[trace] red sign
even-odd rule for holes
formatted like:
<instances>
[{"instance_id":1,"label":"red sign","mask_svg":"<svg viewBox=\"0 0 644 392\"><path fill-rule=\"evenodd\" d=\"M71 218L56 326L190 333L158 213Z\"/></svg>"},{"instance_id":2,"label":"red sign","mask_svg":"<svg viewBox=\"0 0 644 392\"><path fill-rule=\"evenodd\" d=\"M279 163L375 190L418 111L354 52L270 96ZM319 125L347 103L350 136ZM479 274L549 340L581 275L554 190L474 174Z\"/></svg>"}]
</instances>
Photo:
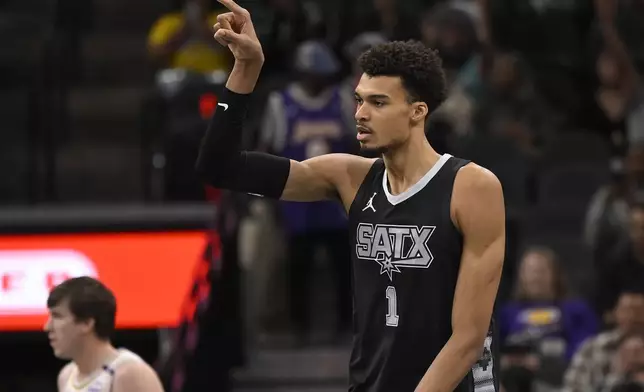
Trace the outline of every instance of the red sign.
<instances>
[{"instance_id":1,"label":"red sign","mask_svg":"<svg viewBox=\"0 0 644 392\"><path fill-rule=\"evenodd\" d=\"M51 288L68 278L78 276L94 276L113 290L117 299L117 328L150 328L169 327L178 325L182 304L192 285L193 273L206 245L206 234L202 232L172 232L168 233L126 233L23 236L0 236L0 331L15 330L41 330L48 316L46 301Z\"/></svg>"}]
</instances>

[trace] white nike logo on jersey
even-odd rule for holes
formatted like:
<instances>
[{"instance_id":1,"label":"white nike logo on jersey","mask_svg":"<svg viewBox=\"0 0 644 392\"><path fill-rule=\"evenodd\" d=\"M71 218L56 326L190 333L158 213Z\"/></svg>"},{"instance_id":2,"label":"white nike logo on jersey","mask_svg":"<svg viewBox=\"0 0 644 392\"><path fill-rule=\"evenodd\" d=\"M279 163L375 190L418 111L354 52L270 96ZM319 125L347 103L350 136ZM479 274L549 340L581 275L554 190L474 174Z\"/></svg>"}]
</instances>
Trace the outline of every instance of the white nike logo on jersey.
<instances>
[{"instance_id":1,"label":"white nike logo on jersey","mask_svg":"<svg viewBox=\"0 0 644 392\"><path fill-rule=\"evenodd\" d=\"M218 103L218 106L220 106L224 108L224 112L225 111L228 109L229 105L224 103Z\"/></svg>"},{"instance_id":2,"label":"white nike logo on jersey","mask_svg":"<svg viewBox=\"0 0 644 392\"><path fill-rule=\"evenodd\" d=\"M377 193L373 193L373 194L369 200L367 204L363 209L362 211L366 211L368 209L372 209L373 212L376 212L376 210L374 206L373 205L373 200L375 197Z\"/></svg>"}]
</instances>

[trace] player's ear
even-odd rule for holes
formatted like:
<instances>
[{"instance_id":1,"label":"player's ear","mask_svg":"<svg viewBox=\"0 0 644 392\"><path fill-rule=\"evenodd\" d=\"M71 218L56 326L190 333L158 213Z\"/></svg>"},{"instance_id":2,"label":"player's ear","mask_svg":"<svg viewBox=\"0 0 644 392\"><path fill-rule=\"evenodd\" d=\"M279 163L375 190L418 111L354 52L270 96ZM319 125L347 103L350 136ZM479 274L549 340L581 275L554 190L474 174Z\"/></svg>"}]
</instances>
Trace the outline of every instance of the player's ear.
<instances>
[{"instance_id":1,"label":"player's ear","mask_svg":"<svg viewBox=\"0 0 644 392\"><path fill-rule=\"evenodd\" d=\"M93 330L95 325L95 320L92 318L90 318L86 320L82 320L80 323L82 327L82 331L85 333L89 333Z\"/></svg>"},{"instance_id":2,"label":"player's ear","mask_svg":"<svg viewBox=\"0 0 644 392\"><path fill-rule=\"evenodd\" d=\"M412 113L412 119L415 123L416 122L424 121L429 111L427 106L426 103L422 102L414 102L411 107Z\"/></svg>"}]
</instances>

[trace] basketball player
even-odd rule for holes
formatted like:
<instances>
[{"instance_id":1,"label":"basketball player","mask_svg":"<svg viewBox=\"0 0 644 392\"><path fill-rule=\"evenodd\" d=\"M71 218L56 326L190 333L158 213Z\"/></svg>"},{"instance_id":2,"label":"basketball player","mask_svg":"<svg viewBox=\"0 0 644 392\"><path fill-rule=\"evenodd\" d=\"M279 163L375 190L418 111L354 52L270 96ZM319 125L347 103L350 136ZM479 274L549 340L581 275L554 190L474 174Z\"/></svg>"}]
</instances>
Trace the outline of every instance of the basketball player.
<instances>
[{"instance_id":1,"label":"basketball player","mask_svg":"<svg viewBox=\"0 0 644 392\"><path fill-rule=\"evenodd\" d=\"M80 277L67 280L54 288L50 293L47 303L50 315L45 327L55 356L62 359L72 360L60 372L58 378L58 392L163 392L163 388L154 370L137 355L125 349L117 349L109 342L115 328L116 300L111 291L99 281L89 277Z\"/></svg>"},{"instance_id":2,"label":"basketball player","mask_svg":"<svg viewBox=\"0 0 644 392\"><path fill-rule=\"evenodd\" d=\"M428 116L445 99L445 79L440 60L435 52L416 42L391 42L375 46L361 55L359 61L363 74L355 90L357 138L363 148L380 152L382 157L375 159L339 154L323 155L301 162L240 149L243 120L264 59L249 13L231 0L218 0L231 11L219 16L214 39L231 50L236 60L203 142L196 168L205 181L217 187L295 201L339 200L349 214L353 258L354 334L350 373L350 392L445 392L498 391L491 317L502 269L505 245L505 216L503 195L499 180L488 170L457 158L436 153L425 138L424 126Z\"/></svg>"}]
</instances>

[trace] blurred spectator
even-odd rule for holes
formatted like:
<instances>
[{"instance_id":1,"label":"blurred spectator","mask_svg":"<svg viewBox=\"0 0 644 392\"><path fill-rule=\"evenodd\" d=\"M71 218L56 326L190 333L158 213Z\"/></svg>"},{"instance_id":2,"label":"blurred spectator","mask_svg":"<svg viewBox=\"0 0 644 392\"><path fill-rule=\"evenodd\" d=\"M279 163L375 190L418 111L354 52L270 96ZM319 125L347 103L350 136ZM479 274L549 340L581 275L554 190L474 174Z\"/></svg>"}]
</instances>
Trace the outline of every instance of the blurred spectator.
<instances>
[{"instance_id":1,"label":"blurred spectator","mask_svg":"<svg viewBox=\"0 0 644 392\"><path fill-rule=\"evenodd\" d=\"M604 43L603 49L598 57L596 67L600 85L596 98L599 106L612 126L611 132L622 127L629 144L640 143L644 142L644 87L626 47L622 41L615 25L615 18L618 4L618 0L595 0L599 26Z\"/></svg>"},{"instance_id":2,"label":"blurred spectator","mask_svg":"<svg viewBox=\"0 0 644 392\"><path fill-rule=\"evenodd\" d=\"M339 70L339 62L329 47L318 41L306 41L297 48L295 55L295 70L300 77L283 90L270 93L263 123L261 141L265 148L279 155L300 161L329 153L350 151L355 144L355 130L347 127L345 110L349 104L344 103L340 85L333 84L334 76ZM289 257L291 316L300 342L307 338L310 331L309 318L311 277L316 251L321 247L326 250L337 274L338 304L339 312L338 333L342 332L349 327L351 314L350 303L350 262L347 251L348 245L347 221L343 208L334 201L311 203L282 202L281 206L288 239Z\"/></svg>"},{"instance_id":3,"label":"blurred spectator","mask_svg":"<svg viewBox=\"0 0 644 392\"><path fill-rule=\"evenodd\" d=\"M451 83L461 69L475 53L478 45L478 40L475 25L471 15L451 4L441 4L426 11L421 20L421 39L427 46L438 50L442 60L448 82Z\"/></svg>"},{"instance_id":4,"label":"blurred spectator","mask_svg":"<svg viewBox=\"0 0 644 392\"><path fill-rule=\"evenodd\" d=\"M625 336L620 343L617 353L611 365L611 370L605 381L605 385L602 392L611 392L620 386L638 380L633 380L633 376L639 371L644 370L644 335L636 334ZM639 385L644 387L644 384Z\"/></svg>"},{"instance_id":5,"label":"blurred spectator","mask_svg":"<svg viewBox=\"0 0 644 392\"><path fill-rule=\"evenodd\" d=\"M578 115L588 117L588 113L581 112L582 102L591 91L587 73L588 40L593 18L593 10L591 1L542 1L520 0L487 0L493 40L499 50L517 52L525 59L531 69L537 70L539 90L553 107L560 108L570 117L576 119Z\"/></svg>"},{"instance_id":6,"label":"blurred spectator","mask_svg":"<svg viewBox=\"0 0 644 392\"><path fill-rule=\"evenodd\" d=\"M615 309L615 317L616 325L614 329L600 334L586 341L574 356L570 366L565 375L563 392L580 392L597 391L601 389L611 369L611 365L622 339L629 334L644 334L644 291L623 290L620 296Z\"/></svg>"},{"instance_id":7,"label":"blurred spectator","mask_svg":"<svg viewBox=\"0 0 644 392\"><path fill-rule=\"evenodd\" d=\"M148 50L152 58L163 68L183 68L194 72L228 71L232 63L228 49L221 46L214 40L212 27L217 23L217 15L222 12L214 12L210 10L210 0L185 0L183 9L179 12L174 12L161 16L152 26L148 39Z\"/></svg>"},{"instance_id":8,"label":"blurred spectator","mask_svg":"<svg viewBox=\"0 0 644 392\"><path fill-rule=\"evenodd\" d=\"M426 12L421 20L421 33L423 42L430 47L435 47L440 39L440 26L445 24L440 22L440 13L451 13L452 18L460 20L459 39L460 55L454 56L464 60L464 63L452 61L452 67L446 72L449 83L449 92L446 101L433 113L427 126L432 129L432 134L439 132L459 135L463 135L471 131L474 105L481 97L483 86L483 75L486 71L493 52L489 36L489 31L486 8L481 6L481 2L470 2L464 1L438 5ZM464 10L463 3L469 3L469 9L476 9L478 17L478 36L471 36L474 20L472 19L473 12ZM432 146L436 144L436 137L432 135ZM446 144L447 135L440 138ZM434 15L436 10L441 11L438 16ZM462 39L466 37L471 39Z\"/></svg>"},{"instance_id":9,"label":"blurred spectator","mask_svg":"<svg viewBox=\"0 0 644 392\"><path fill-rule=\"evenodd\" d=\"M569 298L562 271L553 251L547 248L534 247L527 250L520 263L514 296L513 300L500 308L498 320L503 351L502 364L505 373L504 384L509 391L525 391L526 386L532 385L534 378L546 383L557 385L570 359L582 343L597 332L598 326L596 317L588 305L583 301Z\"/></svg>"},{"instance_id":10,"label":"blurred spectator","mask_svg":"<svg viewBox=\"0 0 644 392\"><path fill-rule=\"evenodd\" d=\"M297 72L298 78L283 90L273 92L269 96L261 127L260 144L263 149L274 151L283 151L290 141L286 139L290 124L287 124L288 116L299 114L295 107L301 107L305 110L322 110L327 105L338 105L339 112L333 112L334 116L339 115L342 121L342 125L338 130L340 136L344 139L353 139L355 135L355 101L353 90L350 95L343 93L347 89L346 85L335 85L334 81L340 69L340 65L338 59L328 46L322 42L310 40L299 45L293 59L294 65L289 68ZM286 109L293 109L291 113L286 113ZM293 105L287 105L291 98ZM314 155L323 155L319 153Z\"/></svg>"},{"instance_id":11,"label":"blurred spectator","mask_svg":"<svg viewBox=\"0 0 644 392\"><path fill-rule=\"evenodd\" d=\"M532 74L527 63L516 54L500 50L494 46L489 31L488 8L484 6L480 8L480 21L479 36L477 37L474 21L468 13L448 5L439 5L426 14L421 25L423 39L428 45L439 47L441 56L447 60L445 66L450 72L453 83L446 101L432 117L432 121L446 121L457 135L463 135L469 132L483 133L513 139L524 152L534 155L538 154L538 146L543 138L547 138L559 125L558 118L536 89Z\"/></svg>"},{"instance_id":12,"label":"blurred spectator","mask_svg":"<svg viewBox=\"0 0 644 392\"><path fill-rule=\"evenodd\" d=\"M513 140L522 151L529 155L538 155L541 142L552 134L559 127L557 117L539 95L525 63L513 54L505 53L496 53L491 58L491 65L488 71L484 69L481 84L477 87L471 84L467 86L459 85L452 89L451 95L437 113L451 121L457 133L474 132Z\"/></svg>"},{"instance_id":13,"label":"blurred spectator","mask_svg":"<svg viewBox=\"0 0 644 392\"><path fill-rule=\"evenodd\" d=\"M557 125L555 115L540 96L535 87L535 83L525 63L511 55L503 54L495 56L490 74L486 76L483 99L479 103L478 109L474 121L477 130L486 130L490 133L497 132L515 139L525 152L534 153L540 141L554 132Z\"/></svg>"},{"instance_id":14,"label":"blurred spectator","mask_svg":"<svg viewBox=\"0 0 644 392\"><path fill-rule=\"evenodd\" d=\"M397 0L373 0L371 9L356 15L354 22L349 24L352 31L348 37L352 37L362 32L379 32L385 36L389 40L397 40L418 39L420 35L416 16L411 15L403 8L403 4Z\"/></svg>"},{"instance_id":15,"label":"blurred spectator","mask_svg":"<svg viewBox=\"0 0 644 392\"><path fill-rule=\"evenodd\" d=\"M306 0L268 0L268 4L273 12L272 22L268 32L262 40L262 44L266 58L264 68L267 73L282 73L290 68L294 51L299 44L309 39L323 39L327 33L326 21L318 3Z\"/></svg>"},{"instance_id":16,"label":"blurred spectator","mask_svg":"<svg viewBox=\"0 0 644 392\"><path fill-rule=\"evenodd\" d=\"M287 300L287 284L284 272L285 252L285 237L277 221L277 217L274 210L275 205L274 201L261 198L253 198L248 204L248 214L240 221L239 245L240 263L244 271L246 310L247 341L251 344L255 341L264 341L275 333L285 329L288 321Z\"/></svg>"},{"instance_id":17,"label":"blurred spectator","mask_svg":"<svg viewBox=\"0 0 644 392\"><path fill-rule=\"evenodd\" d=\"M615 160L612 169L614 176L613 182L599 189L592 198L586 214L584 229L584 236L586 244L590 249L596 264L605 263L614 252L617 244L628 235L630 218L629 205L635 202L639 189L644 189L644 144L636 144L630 146L624 161ZM596 268L601 269L600 264Z\"/></svg>"},{"instance_id":18,"label":"blurred spectator","mask_svg":"<svg viewBox=\"0 0 644 392\"><path fill-rule=\"evenodd\" d=\"M614 307L621 289L640 289L644 288L644 205L636 205L630 209L630 221L629 236L622 241L611 258L605 261L597 263L596 303L598 311L607 319L607 312Z\"/></svg>"},{"instance_id":19,"label":"blurred spectator","mask_svg":"<svg viewBox=\"0 0 644 392\"><path fill-rule=\"evenodd\" d=\"M345 84L351 92L352 101L354 96L354 90L363 72L359 66L357 60L362 53L374 46L380 44L387 42L386 38L383 34L376 32L364 32L355 37L344 45L344 55L351 64L351 72L345 80Z\"/></svg>"},{"instance_id":20,"label":"blurred spectator","mask_svg":"<svg viewBox=\"0 0 644 392\"><path fill-rule=\"evenodd\" d=\"M478 31L480 31L482 19L481 5L482 1L480 0L447 0L451 5L456 8L467 12L474 21L476 25Z\"/></svg>"}]
</instances>

